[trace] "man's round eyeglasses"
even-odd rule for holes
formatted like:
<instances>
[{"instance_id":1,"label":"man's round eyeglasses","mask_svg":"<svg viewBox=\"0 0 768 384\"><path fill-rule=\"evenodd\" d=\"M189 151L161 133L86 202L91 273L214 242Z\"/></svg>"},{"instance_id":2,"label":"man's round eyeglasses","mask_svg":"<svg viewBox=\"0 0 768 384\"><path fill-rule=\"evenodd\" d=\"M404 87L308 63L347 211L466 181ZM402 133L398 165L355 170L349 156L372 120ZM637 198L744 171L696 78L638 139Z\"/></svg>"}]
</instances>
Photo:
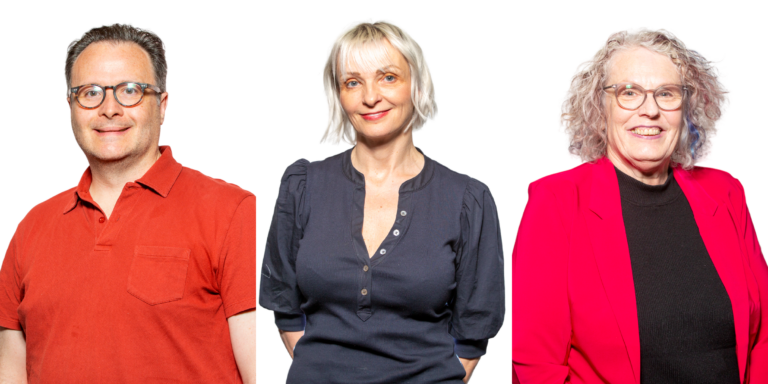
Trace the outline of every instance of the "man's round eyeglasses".
<instances>
[{"instance_id":1,"label":"man's round eyeglasses","mask_svg":"<svg viewBox=\"0 0 768 384\"><path fill-rule=\"evenodd\" d=\"M636 110L645 102L648 92L652 92L655 101L660 109L666 111L674 111L681 107L686 94L687 88L681 85L670 84L661 86L653 90L646 90L638 85L633 83L619 83L602 88L605 90L613 89L618 104L623 108L629 110Z\"/></svg>"},{"instance_id":2,"label":"man's round eyeglasses","mask_svg":"<svg viewBox=\"0 0 768 384\"><path fill-rule=\"evenodd\" d=\"M112 89L115 100L121 105L125 107L131 107L139 104L142 100L147 88L158 94L162 93L160 88L151 84L131 82L125 82L112 86L100 86L95 84L78 86L70 89L71 92L80 106L86 109L94 109L100 106L104 101L106 97L106 89Z\"/></svg>"}]
</instances>

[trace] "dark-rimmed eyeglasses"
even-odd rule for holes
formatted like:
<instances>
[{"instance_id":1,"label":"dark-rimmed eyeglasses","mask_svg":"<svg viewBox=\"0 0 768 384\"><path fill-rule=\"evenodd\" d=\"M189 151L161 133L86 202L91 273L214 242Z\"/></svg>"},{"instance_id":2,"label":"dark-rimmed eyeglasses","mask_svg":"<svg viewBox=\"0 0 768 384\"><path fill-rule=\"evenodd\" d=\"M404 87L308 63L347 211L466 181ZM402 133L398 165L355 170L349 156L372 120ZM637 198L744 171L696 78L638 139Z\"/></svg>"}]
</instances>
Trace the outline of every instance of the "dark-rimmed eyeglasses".
<instances>
[{"instance_id":1,"label":"dark-rimmed eyeglasses","mask_svg":"<svg viewBox=\"0 0 768 384\"><path fill-rule=\"evenodd\" d=\"M149 89L158 94L162 93L160 88L151 84L132 82L125 82L112 86L102 86L93 84L80 86L71 88L70 91L79 105L86 109L94 109L99 107L104 101L106 97L106 89L112 89L115 100L121 105L125 107L131 107L139 104L142 100L146 89Z\"/></svg>"},{"instance_id":2,"label":"dark-rimmed eyeglasses","mask_svg":"<svg viewBox=\"0 0 768 384\"><path fill-rule=\"evenodd\" d=\"M645 102L648 92L652 92L655 101L660 109L666 111L673 111L681 108L684 99L687 91L686 87L681 85L671 84L663 85L653 90L646 90L638 85L633 83L619 83L602 88L605 90L614 89L614 94L619 105L623 108L629 110L636 110Z\"/></svg>"}]
</instances>

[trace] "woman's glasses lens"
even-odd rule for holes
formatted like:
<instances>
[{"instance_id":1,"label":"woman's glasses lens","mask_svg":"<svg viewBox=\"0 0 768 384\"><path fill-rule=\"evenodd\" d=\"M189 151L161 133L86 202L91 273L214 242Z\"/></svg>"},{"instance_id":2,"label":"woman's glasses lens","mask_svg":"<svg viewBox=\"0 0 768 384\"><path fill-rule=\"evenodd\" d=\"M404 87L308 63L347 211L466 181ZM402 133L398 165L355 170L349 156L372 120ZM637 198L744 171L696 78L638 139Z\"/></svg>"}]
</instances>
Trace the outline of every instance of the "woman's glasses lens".
<instances>
[{"instance_id":1,"label":"woman's glasses lens","mask_svg":"<svg viewBox=\"0 0 768 384\"><path fill-rule=\"evenodd\" d=\"M643 103L647 95L646 90L634 84L616 84L616 96L619 103L623 108L633 110L639 108ZM664 110L674 110L679 108L682 104L684 93L682 87L675 85L666 85L656 89L653 94L655 100L659 107Z\"/></svg>"}]
</instances>

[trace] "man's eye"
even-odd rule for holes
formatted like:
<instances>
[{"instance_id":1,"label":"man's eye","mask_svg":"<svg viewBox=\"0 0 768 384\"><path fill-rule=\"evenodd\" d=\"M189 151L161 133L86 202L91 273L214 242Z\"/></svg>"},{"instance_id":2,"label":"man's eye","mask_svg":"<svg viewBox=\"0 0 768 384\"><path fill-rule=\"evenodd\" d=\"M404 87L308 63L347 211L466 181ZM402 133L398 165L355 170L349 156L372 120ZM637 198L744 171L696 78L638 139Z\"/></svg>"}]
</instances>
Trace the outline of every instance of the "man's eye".
<instances>
[{"instance_id":1,"label":"man's eye","mask_svg":"<svg viewBox=\"0 0 768 384\"><path fill-rule=\"evenodd\" d=\"M98 91L95 90L85 91L85 96L89 98L94 98L99 97L101 93Z\"/></svg>"}]
</instances>

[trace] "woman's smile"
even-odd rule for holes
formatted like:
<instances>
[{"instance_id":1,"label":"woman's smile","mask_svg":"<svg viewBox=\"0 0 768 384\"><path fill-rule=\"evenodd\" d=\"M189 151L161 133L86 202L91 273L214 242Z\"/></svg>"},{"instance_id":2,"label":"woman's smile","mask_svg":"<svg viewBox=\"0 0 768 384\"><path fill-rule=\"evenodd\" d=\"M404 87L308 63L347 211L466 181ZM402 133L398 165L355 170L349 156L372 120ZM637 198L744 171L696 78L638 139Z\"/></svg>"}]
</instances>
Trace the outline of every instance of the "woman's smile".
<instances>
[{"instance_id":1,"label":"woman's smile","mask_svg":"<svg viewBox=\"0 0 768 384\"><path fill-rule=\"evenodd\" d=\"M361 115L365 120L369 121L373 121L378 120L382 118L388 114L389 110L386 110L382 111L365 114L361 114Z\"/></svg>"}]
</instances>

